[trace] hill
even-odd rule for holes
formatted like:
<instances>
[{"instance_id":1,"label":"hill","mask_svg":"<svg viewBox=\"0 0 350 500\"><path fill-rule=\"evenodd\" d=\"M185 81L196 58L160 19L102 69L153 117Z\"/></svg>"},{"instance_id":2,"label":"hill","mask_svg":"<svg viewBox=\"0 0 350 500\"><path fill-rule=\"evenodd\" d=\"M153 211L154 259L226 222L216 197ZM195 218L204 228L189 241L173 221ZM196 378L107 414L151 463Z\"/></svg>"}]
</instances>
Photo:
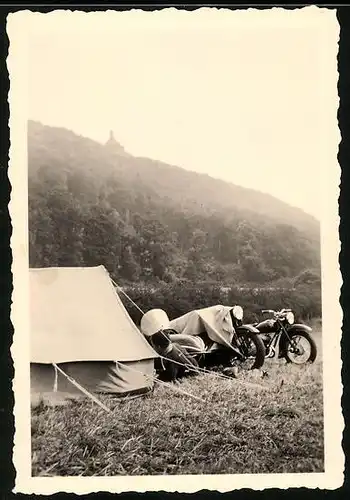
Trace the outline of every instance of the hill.
<instances>
[{"instance_id":1,"label":"hill","mask_svg":"<svg viewBox=\"0 0 350 500\"><path fill-rule=\"evenodd\" d=\"M112 136L105 146L61 128L49 127L36 122L28 123L30 266L75 265L91 265L104 264L116 279L127 281L175 281L179 279L198 280L206 279L223 282L265 283L285 277L294 277L311 268L317 275L320 269L319 230L318 222L309 215L268 195L231 184L154 160L131 156Z\"/></svg>"}]
</instances>

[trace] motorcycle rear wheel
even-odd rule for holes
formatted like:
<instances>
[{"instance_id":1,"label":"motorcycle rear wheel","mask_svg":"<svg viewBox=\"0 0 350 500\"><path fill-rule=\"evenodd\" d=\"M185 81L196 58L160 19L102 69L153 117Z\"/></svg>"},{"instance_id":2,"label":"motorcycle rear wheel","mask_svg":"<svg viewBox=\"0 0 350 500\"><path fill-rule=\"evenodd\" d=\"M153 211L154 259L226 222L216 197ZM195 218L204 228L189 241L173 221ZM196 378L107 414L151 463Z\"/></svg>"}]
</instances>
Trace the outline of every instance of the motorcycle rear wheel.
<instances>
[{"instance_id":1,"label":"motorcycle rear wheel","mask_svg":"<svg viewBox=\"0 0 350 500\"><path fill-rule=\"evenodd\" d=\"M317 346L314 340L308 332L299 331L292 334L288 334L291 340L298 343L298 339L302 341L308 348L308 350L305 350L302 345L300 350L300 346L294 347L292 343L287 339L285 343L284 350L284 354L285 358L288 363L299 364L313 363L317 357ZM298 356L300 357L298 360Z\"/></svg>"},{"instance_id":2,"label":"motorcycle rear wheel","mask_svg":"<svg viewBox=\"0 0 350 500\"><path fill-rule=\"evenodd\" d=\"M239 350L243 350L243 354L247 359L244 361L237 360L240 367L247 370L252 370L261 368L264 365L266 353L266 350L263 342L259 336L248 330L247 331L238 333L238 337L239 341L242 346ZM253 352L248 352L252 349L253 347ZM249 364L249 360L251 364L253 363L251 367Z\"/></svg>"}]
</instances>

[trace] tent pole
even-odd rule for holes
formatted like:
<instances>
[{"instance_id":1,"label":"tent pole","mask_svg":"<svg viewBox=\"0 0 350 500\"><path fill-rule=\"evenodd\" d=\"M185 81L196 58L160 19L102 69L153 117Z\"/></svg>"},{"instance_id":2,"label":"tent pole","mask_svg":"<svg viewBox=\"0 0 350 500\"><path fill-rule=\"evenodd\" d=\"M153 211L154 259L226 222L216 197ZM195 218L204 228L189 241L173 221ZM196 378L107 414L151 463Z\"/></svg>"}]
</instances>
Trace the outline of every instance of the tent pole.
<instances>
[{"instance_id":1,"label":"tent pole","mask_svg":"<svg viewBox=\"0 0 350 500\"><path fill-rule=\"evenodd\" d=\"M57 368L54 364L55 379L54 382L54 386L53 391L56 392L57 392L58 388L58 373Z\"/></svg>"},{"instance_id":2,"label":"tent pole","mask_svg":"<svg viewBox=\"0 0 350 500\"><path fill-rule=\"evenodd\" d=\"M106 411L111 414L111 410L106 406L102 403L88 391L79 384L72 378L65 373L61 368L54 363L53 362L53 366L76 387L93 401Z\"/></svg>"}]
</instances>

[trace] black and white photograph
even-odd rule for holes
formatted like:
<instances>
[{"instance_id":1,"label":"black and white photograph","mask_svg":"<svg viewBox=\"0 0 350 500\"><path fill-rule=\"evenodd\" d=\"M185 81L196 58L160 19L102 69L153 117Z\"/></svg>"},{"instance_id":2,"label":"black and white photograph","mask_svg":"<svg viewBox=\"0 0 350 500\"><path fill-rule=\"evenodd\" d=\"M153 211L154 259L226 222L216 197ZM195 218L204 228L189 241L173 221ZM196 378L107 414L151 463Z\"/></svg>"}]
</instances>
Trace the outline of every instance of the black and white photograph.
<instances>
[{"instance_id":1,"label":"black and white photograph","mask_svg":"<svg viewBox=\"0 0 350 500\"><path fill-rule=\"evenodd\" d=\"M140 491L193 491L303 487L333 489L343 485L341 343L338 198L340 184L337 71L339 28L334 10L311 6L298 9L174 9L87 12L59 9L46 13L25 10L8 14L10 135L9 172L11 192L13 298L12 304L15 416L14 464L16 469L16 492L38 494Z\"/></svg>"}]
</instances>

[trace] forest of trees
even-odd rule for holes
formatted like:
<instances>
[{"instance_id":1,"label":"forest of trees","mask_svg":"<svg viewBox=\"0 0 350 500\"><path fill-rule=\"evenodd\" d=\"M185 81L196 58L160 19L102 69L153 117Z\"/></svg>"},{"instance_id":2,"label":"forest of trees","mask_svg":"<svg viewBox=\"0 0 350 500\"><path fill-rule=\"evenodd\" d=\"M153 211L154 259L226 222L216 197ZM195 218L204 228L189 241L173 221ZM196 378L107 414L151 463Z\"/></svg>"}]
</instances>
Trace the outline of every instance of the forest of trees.
<instances>
[{"instance_id":1,"label":"forest of trees","mask_svg":"<svg viewBox=\"0 0 350 500\"><path fill-rule=\"evenodd\" d=\"M165 165L146 159L135 158L123 151L104 146L65 130L52 128L30 122L29 127L29 237L31 267L104 265L115 280L121 284L166 284L207 282L232 285L254 284L265 285L286 280L289 284L304 276L319 287L320 273L320 260L318 226L312 218L267 196L240 188L223 183L219 195L214 192L212 184L216 182L208 177ZM246 199L252 199L250 208L246 206ZM232 190L231 196L225 189Z\"/></svg>"}]
</instances>

